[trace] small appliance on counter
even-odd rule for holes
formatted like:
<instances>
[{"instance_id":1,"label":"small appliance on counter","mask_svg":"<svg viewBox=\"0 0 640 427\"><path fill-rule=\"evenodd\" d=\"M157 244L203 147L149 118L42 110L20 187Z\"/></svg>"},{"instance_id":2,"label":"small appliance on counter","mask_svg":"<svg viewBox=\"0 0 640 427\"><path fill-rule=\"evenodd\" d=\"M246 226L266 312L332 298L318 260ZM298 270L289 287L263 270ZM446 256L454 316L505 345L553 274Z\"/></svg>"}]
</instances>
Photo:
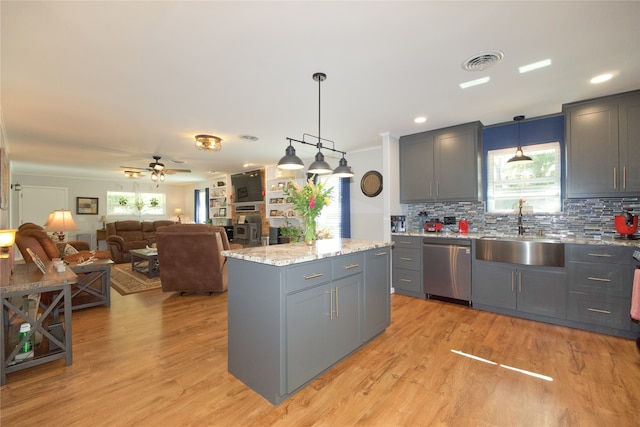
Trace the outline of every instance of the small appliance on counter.
<instances>
[{"instance_id":1,"label":"small appliance on counter","mask_svg":"<svg viewBox=\"0 0 640 427\"><path fill-rule=\"evenodd\" d=\"M406 232L406 216L404 215L392 215L391 218L391 231L392 233L397 232Z\"/></svg>"},{"instance_id":2,"label":"small appliance on counter","mask_svg":"<svg viewBox=\"0 0 640 427\"><path fill-rule=\"evenodd\" d=\"M424 230L427 232L438 232L442 230L444 224L438 219L433 219L435 220L427 220L425 223Z\"/></svg>"},{"instance_id":3,"label":"small appliance on counter","mask_svg":"<svg viewBox=\"0 0 640 427\"><path fill-rule=\"evenodd\" d=\"M466 234L468 234L469 230L469 226L468 221L464 218L460 219L458 226L459 232L459 233Z\"/></svg>"},{"instance_id":4,"label":"small appliance on counter","mask_svg":"<svg viewBox=\"0 0 640 427\"><path fill-rule=\"evenodd\" d=\"M634 234L638 228L638 216L630 214L633 209L629 209L623 208L623 215L617 215L614 217L616 230L620 235L615 238L622 239L629 239L633 240L640 239L640 236Z\"/></svg>"}]
</instances>

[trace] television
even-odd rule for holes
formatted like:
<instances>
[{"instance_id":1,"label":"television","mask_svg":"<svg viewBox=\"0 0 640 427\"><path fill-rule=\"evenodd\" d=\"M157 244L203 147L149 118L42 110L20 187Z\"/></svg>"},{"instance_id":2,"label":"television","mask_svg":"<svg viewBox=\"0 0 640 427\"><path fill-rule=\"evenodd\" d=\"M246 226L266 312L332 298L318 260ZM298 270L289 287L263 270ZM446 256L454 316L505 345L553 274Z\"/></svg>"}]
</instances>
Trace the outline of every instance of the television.
<instances>
[{"instance_id":1,"label":"television","mask_svg":"<svg viewBox=\"0 0 640 427\"><path fill-rule=\"evenodd\" d=\"M264 195L262 170L255 170L231 175L233 203L256 202L264 202Z\"/></svg>"}]
</instances>

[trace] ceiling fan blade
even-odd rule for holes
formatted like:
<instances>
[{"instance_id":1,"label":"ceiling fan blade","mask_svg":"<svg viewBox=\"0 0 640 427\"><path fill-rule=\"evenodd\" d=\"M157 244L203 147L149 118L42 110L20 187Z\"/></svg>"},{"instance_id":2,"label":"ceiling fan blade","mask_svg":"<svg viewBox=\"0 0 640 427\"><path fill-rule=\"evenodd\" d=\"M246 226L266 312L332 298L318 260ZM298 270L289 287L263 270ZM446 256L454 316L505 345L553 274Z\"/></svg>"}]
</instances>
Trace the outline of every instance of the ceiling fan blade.
<instances>
[{"instance_id":1,"label":"ceiling fan blade","mask_svg":"<svg viewBox=\"0 0 640 427\"><path fill-rule=\"evenodd\" d=\"M135 167L125 166L118 166L121 168L128 170L138 170L149 171L152 169L146 168Z\"/></svg>"},{"instance_id":2,"label":"ceiling fan blade","mask_svg":"<svg viewBox=\"0 0 640 427\"><path fill-rule=\"evenodd\" d=\"M163 172L168 173L191 173L191 170L189 169L164 169Z\"/></svg>"}]
</instances>

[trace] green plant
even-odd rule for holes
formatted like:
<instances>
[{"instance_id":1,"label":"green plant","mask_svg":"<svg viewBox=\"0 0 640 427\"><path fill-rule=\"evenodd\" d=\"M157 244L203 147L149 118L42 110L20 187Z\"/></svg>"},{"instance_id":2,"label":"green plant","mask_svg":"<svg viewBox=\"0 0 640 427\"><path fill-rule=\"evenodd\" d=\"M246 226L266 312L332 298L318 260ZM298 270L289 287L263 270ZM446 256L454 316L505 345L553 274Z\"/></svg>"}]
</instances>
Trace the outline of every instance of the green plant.
<instances>
[{"instance_id":1,"label":"green plant","mask_svg":"<svg viewBox=\"0 0 640 427\"><path fill-rule=\"evenodd\" d=\"M150 205L153 207L157 207L159 204L159 202L157 198L154 198L150 199Z\"/></svg>"},{"instance_id":2,"label":"green plant","mask_svg":"<svg viewBox=\"0 0 640 427\"><path fill-rule=\"evenodd\" d=\"M289 238L291 242L298 242L301 231L301 228L293 226L286 226L280 228L280 236Z\"/></svg>"},{"instance_id":3,"label":"green plant","mask_svg":"<svg viewBox=\"0 0 640 427\"><path fill-rule=\"evenodd\" d=\"M119 205L122 206L126 206L128 202L126 197L122 196L119 199Z\"/></svg>"}]
</instances>

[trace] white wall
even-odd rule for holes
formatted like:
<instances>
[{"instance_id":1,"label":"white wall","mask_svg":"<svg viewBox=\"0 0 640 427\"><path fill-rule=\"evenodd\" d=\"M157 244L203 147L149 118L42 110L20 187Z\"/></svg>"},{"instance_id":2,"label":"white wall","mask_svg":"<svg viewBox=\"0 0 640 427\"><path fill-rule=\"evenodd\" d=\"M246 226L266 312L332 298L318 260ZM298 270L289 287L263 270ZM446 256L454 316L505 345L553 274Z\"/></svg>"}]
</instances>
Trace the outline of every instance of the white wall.
<instances>
[{"instance_id":1,"label":"white wall","mask_svg":"<svg viewBox=\"0 0 640 427\"><path fill-rule=\"evenodd\" d=\"M384 199L388 197L388 179L383 172L383 154L382 145L371 149L348 152L347 160L355 175L351 180L351 238L356 239L379 240L389 240L389 223L384 223ZM380 172L383 177L383 191L375 197L367 197L361 192L360 183L363 175L371 169Z\"/></svg>"},{"instance_id":2,"label":"white wall","mask_svg":"<svg viewBox=\"0 0 640 427\"><path fill-rule=\"evenodd\" d=\"M90 233L92 237L92 242L95 241L95 231L102 228L102 223L98 221L101 216L106 214L106 197L107 191L135 191L136 183L138 192L153 193L165 193L167 204L166 215L122 216L115 218L107 218L111 221L130 219L151 221L162 219L170 219L173 215L174 209L178 207L182 208L185 215L194 219L194 200L193 189L198 188L203 189L208 186L208 182L186 185L175 185L163 183L158 187L153 183L143 178L136 180L122 179L122 181L109 181L30 175L13 175L11 182L29 186L40 186L68 188L68 206L72 213L75 221L80 229L76 234L83 234ZM99 197L99 215L76 215L76 197ZM18 228L18 202L19 192L11 191L11 228ZM69 233L69 237L72 241L75 237L74 233ZM41 226L47 219L43 218Z\"/></svg>"}]
</instances>

